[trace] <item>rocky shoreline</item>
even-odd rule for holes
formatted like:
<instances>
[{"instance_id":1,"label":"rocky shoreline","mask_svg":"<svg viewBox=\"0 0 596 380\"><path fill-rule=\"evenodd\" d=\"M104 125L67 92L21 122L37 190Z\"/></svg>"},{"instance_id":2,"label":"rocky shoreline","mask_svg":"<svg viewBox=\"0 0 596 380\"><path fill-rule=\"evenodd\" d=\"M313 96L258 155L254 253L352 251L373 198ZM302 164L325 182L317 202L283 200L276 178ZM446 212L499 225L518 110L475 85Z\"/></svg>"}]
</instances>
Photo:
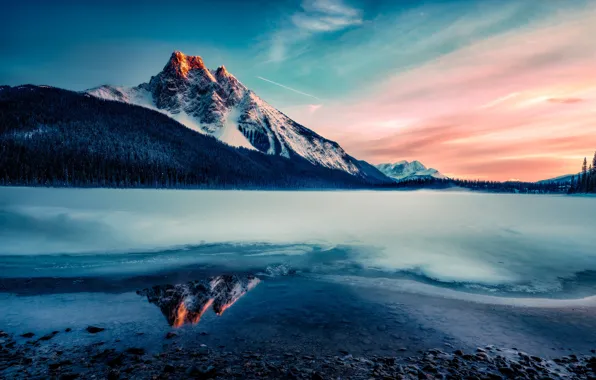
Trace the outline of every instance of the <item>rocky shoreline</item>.
<instances>
[{"instance_id":1,"label":"rocky shoreline","mask_svg":"<svg viewBox=\"0 0 596 380\"><path fill-rule=\"evenodd\" d=\"M265 378L324 379L348 378L353 379L522 379L596 379L596 351L592 350L592 355L570 355L553 359L548 359L529 355L514 348L505 349L492 346L477 348L475 352L465 352L455 349L449 352L439 349L431 349L412 356L400 356L400 349L396 349L396 356L356 356L343 349L334 354L315 356L299 350L285 352L278 347L269 347L265 350L238 352L228 352L224 346L215 347L199 346L195 348L183 348L176 344L177 333L169 332L163 339L171 343L159 353L151 353L140 347L130 347L123 349L111 348L104 342L66 348L53 345L52 338L58 334L73 331L69 329L62 332L55 331L37 338L31 333L25 333L20 336L31 340L19 344L13 335L0 331L0 378L22 379L41 378L69 379L86 378L131 379L176 379L180 378L215 379L261 379ZM101 327L89 326L85 329L87 334L99 334L103 331Z\"/></svg>"}]
</instances>

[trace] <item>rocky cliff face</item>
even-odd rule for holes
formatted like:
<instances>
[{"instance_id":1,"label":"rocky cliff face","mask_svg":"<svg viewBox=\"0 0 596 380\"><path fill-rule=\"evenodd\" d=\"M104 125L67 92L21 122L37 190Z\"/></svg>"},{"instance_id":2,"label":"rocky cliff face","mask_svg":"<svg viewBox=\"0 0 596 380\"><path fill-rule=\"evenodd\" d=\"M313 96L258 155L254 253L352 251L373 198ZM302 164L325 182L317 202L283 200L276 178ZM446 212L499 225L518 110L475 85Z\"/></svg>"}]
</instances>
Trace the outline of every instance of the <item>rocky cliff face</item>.
<instances>
[{"instance_id":1,"label":"rocky cliff face","mask_svg":"<svg viewBox=\"0 0 596 380\"><path fill-rule=\"evenodd\" d=\"M211 135L232 146L254 149L270 155L277 155L289 158L299 156L314 164L347 172L351 174L377 181L388 181L380 172L371 173L371 167L364 168L363 164L346 153L337 143L324 138L313 131L297 123L264 101L240 82L222 66L214 70L207 69L199 56L188 56L180 52L174 52L161 72L151 78L149 82L130 88L103 86L87 91L87 93L100 98L125 102L156 109L167 114L193 130Z\"/></svg>"}]
</instances>

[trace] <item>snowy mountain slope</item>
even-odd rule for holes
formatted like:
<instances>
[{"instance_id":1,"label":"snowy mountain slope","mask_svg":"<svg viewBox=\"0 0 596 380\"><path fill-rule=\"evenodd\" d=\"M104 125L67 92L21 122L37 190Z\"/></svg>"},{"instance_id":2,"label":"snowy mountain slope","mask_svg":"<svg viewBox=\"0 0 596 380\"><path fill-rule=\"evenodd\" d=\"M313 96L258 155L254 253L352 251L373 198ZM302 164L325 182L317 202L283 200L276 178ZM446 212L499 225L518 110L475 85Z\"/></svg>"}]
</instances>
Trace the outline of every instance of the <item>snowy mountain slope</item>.
<instances>
[{"instance_id":1,"label":"snowy mountain slope","mask_svg":"<svg viewBox=\"0 0 596 380\"><path fill-rule=\"evenodd\" d=\"M404 160L392 164L388 163L376 165L377 169L387 176L397 181L403 181L415 179L434 178L442 179L446 177L435 169L431 168L426 168L422 163L417 160L410 162Z\"/></svg>"},{"instance_id":2,"label":"snowy mountain slope","mask_svg":"<svg viewBox=\"0 0 596 380\"><path fill-rule=\"evenodd\" d=\"M388 179L374 169L364 167L362 163L349 155L335 142L328 140L307 128L297 123L264 101L240 82L222 66L214 70L207 69L199 56L188 56L180 52L174 52L163 70L148 82L132 88L104 86L88 90L87 93L100 98L130 103L158 110L170 116L191 129L213 136L230 145L251 148L270 155L276 155L288 158L299 156L313 163L329 168L342 170L352 174L379 182L388 182Z\"/></svg>"},{"instance_id":3,"label":"snowy mountain slope","mask_svg":"<svg viewBox=\"0 0 596 380\"><path fill-rule=\"evenodd\" d=\"M569 174L560 176L553 178L538 181L536 182L542 184L555 183L567 183L571 182L574 177L576 179L582 174L580 173L576 174Z\"/></svg>"},{"instance_id":4,"label":"snowy mountain slope","mask_svg":"<svg viewBox=\"0 0 596 380\"><path fill-rule=\"evenodd\" d=\"M374 184L370 180L314 164L298 156L291 159L261 153L254 150L234 148L210 136L192 131L164 113L119 101L106 101L93 96L52 87L26 85L15 87L0 87L0 185L98 187L268 189L367 188ZM229 135L240 134L235 124L225 126L222 132ZM110 96L123 96L114 91Z\"/></svg>"}]
</instances>

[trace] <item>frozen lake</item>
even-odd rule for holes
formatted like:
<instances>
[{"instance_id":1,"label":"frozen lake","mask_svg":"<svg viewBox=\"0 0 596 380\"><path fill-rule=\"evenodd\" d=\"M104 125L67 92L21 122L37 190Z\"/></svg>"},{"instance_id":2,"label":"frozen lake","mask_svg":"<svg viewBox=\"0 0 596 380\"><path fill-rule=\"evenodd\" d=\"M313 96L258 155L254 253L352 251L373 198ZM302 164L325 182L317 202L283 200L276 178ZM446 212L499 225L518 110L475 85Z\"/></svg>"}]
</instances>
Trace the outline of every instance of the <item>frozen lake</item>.
<instances>
[{"instance_id":1,"label":"frozen lake","mask_svg":"<svg viewBox=\"0 0 596 380\"><path fill-rule=\"evenodd\" d=\"M408 278L439 286L458 287L471 292L537 294L560 298L574 298L596 295L594 276L596 269L596 198L437 192L374 192L370 191L288 192L185 191L74 189L0 188L0 268L4 277L83 276L114 273L141 274L192 264L208 264L265 271L268 266L283 265L307 273L392 278Z\"/></svg>"},{"instance_id":2,"label":"frozen lake","mask_svg":"<svg viewBox=\"0 0 596 380\"><path fill-rule=\"evenodd\" d=\"M150 346L170 328L165 313L134 291L157 285L178 284L225 274L256 275L262 282L238 296L239 301L221 316L206 311L198 326L185 326L187 345L195 342L199 330L214 333L202 341L212 344L246 341L261 344L300 345L315 350L337 349L339 342L352 350L385 351L400 345L410 350L452 344L464 347L491 344L515 346L543 354L588 350L596 345L596 198L585 197L484 194L465 192L333 191L309 192L179 191L84 189L0 188L0 324L13 333L69 328L80 329L89 324L106 325L112 340L141 340ZM89 338L73 334L62 342L68 344Z\"/></svg>"}]
</instances>

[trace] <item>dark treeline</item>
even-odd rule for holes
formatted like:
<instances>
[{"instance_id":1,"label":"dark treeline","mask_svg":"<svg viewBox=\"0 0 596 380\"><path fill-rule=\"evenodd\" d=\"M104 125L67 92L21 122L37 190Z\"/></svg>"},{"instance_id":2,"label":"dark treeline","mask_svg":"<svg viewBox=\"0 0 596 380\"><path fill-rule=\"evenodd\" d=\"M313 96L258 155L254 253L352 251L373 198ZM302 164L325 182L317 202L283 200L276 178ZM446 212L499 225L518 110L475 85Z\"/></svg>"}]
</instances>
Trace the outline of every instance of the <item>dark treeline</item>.
<instances>
[{"instance_id":1,"label":"dark treeline","mask_svg":"<svg viewBox=\"0 0 596 380\"><path fill-rule=\"evenodd\" d=\"M361 188L369 186L364 180L341 171L314 165L299 157L288 159L262 154L251 150L233 148L210 137L192 131L159 112L140 107L117 102L101 100L90 96L50 87L24 86L14 87L0 86L0 185L100 187L197 188L267 188L273 189L328 188Z\"/></svg>"},{"instance_id":2,"label":"dark treeline","mask_svg":"<svg viewBox=\"0 0 596 380\"><path fill-rule=\"evenodd\" d=\"M404 189L438 189L461 188L477 191L504 193L541 194L556 193L568 193L570 185L567 183L538 183L510 181L505 182L489 181L472 180L452 179L422 178L398 182L397 184L391 186L391 188Z\"/></svg>"},{"instance_id":3,"label":"dark treeline","mask_svg":"<svg viewBox=\"0 0 596 380\"><path fill-rule=\"evenodd\" d=\"M573 176L571 181L571 185L569 191L571 193L596 193L596 151L591 164L588 166L587 158L584 158L582 166L581 171L577 176Z\"/></svg>"},{"instance_id":4,"label":"dark treeline","mask_svg":"<svg viewBox=\"0 0 596 380\"><path fill-rule=\"evenodd\" d=\"M50 87L24 86L14 87L0 86L0 185L10 186L183 188L244 189L357 189L364 188L387 189L444 189L456 187L478 191L516 193L583 193L596 191L596 153L591 166L584 160L582 173L570 183L556 182L527 183L523 182L501 182L429 178L382 184L370 182L342 171L329 169L312 164L297 156L287 159L241 148L235 148L222 143L214 138L191 131L166 115L142 107L100 99L74 92Z\"/></svg>"}]
</instances>

